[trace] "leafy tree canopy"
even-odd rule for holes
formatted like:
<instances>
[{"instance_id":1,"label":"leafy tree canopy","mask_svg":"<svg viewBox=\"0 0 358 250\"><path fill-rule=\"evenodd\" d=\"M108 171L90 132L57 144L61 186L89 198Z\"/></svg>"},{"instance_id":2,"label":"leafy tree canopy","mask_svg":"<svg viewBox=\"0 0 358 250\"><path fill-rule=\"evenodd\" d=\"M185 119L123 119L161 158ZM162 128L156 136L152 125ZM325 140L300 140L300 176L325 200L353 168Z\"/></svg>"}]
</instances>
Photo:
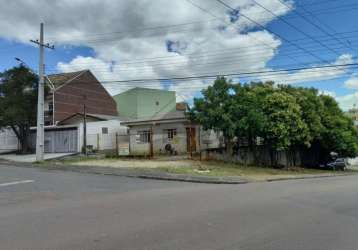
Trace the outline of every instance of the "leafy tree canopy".
<instances>
[{"instance_id":1,"label":"leafy tree canopy","mask_svg":"<svg viewBox=\"0 0 358 250\"><path fill-rule=\"evenodd\" d=\"M269 147L277 151L283 150L310 149L314 146L321 153L327 155L331 152L337 152L343 157L352 157L358 155L358 132L350 119L346 117L333 98L325 95L320 95L316 89L310 88L296 88L284 85L276 85L272 82L243 84L234 84L221 77L215 81L213 85L203 90L201 98L195 98L193 107L189 112L190 118L203 125L204 129L211 129L223 132L227 140L246 137L252 146L256 146L255 141L257 137L263 138Z\"/></svg>"},{"instance_id":2,"label":"leafy tree canopy","mask_svg":"<svg viewBox=\"0 0 358 250\"><path fill-rule=\"evenodd\" d=\"M38 79L36 75L32 73L29 69L23 66L15 67L0 74L0 127L11 127L18 138L21 144L23 151L27 151L27 146L26 139L29 132L29 128L36 123L37 97L37 93Z\"/></svg>"}]
</instances>

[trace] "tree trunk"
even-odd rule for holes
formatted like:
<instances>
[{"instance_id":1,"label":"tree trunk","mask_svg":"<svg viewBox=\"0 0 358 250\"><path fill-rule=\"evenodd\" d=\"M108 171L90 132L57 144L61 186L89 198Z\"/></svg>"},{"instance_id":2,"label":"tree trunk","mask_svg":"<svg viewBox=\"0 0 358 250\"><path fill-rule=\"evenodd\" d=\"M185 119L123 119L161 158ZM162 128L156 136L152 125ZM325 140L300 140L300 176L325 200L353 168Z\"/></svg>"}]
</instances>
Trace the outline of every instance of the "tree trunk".
<instances>
[{"instance_id":1,"label":"tree trunk","mask_svg":"<svg viewBox=\"0 0 358 250\"><path fill-rule=\"evenodd\" d=\"M271 148L269 149L270 153L271 167L278 167L277 160L277 151Z\"/></svg>"},{"instance_id":2,"label":"tree trunk","mask_svg":"<svg viewBox=\"0 0 358 250\"><path fill-rule=\"evenodd\" d=\"M250 135L249 142L249 146L251 153L252 151L253 157L253 165L258 166L259 164L259 156L257 154L257 147L258 149L257 145L256 138L252 138Z\"/></svg>"},{"instance_id":3,"label":"tree trunk","mask_svg":"<svg viewBox=\"0 0 358 250\"><path fill-rule=\"evenodd\" d=\"M20 153L25 154L30 152L29 148L28 137L30 133L30 129L29 126L24 126L26 127L20 126L19 125L17 130L16 126L11 126L11 127L20 143L20 148L21 146Z\"/></svg>"}]
</instances>

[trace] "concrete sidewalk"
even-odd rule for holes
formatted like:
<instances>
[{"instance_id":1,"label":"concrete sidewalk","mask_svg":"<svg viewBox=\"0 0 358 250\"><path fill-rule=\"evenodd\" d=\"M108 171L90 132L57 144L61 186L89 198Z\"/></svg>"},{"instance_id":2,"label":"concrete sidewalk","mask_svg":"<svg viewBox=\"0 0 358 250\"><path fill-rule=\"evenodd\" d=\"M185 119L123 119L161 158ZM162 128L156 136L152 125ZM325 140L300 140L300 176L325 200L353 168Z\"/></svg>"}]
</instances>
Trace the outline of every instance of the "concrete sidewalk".
<instances>
[{"instance_id":1,"label":"concrete sidewalk","mask_svg":"<svg viewBox=\"0 0 358 250\"><path fill-rule=\"evenodd\" d=\"M0 155L0 159L1 159L14 162L28 163L32 163L36 162L36 155L34 154L28 154L24 155L16 154L2 154L4 155ZM74 153L49 153L44 155L44 159L47 160L59 159L60 158L72 155L74 155Z\"/></svg>"}]
</instances>

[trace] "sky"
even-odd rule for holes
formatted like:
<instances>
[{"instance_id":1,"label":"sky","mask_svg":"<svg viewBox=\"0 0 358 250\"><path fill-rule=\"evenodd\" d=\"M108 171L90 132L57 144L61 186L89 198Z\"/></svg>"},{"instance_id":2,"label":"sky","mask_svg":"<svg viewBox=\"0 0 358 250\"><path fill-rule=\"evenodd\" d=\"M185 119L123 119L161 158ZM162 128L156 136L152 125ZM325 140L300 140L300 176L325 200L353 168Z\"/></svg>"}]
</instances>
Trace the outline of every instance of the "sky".
<instances>
[{"instance_id":1,"label":"sky","mask_svg":"<svg viewBox=\"0 0 358 250\"><path fill-rule=\"evenodd\" d=\"M51 74L90 69L112 95L116 94L136 86L174 90L177 94L177 100L191 102L194 97L200 96L200 90L213 83L213 78L206 78L185 80L181 77L226 75L230 75L234 82L264 81L272 80L277 83L303 87L313 87L319 89L320 93L333 96L345 111L358 104L358 73L356 65L358 56L358 22L354 21L358 13L358 4L356 0L225 0L221 2L216 0L133 0L129 1L103 0L60 0L56 1L38 0L11 0L0 7L0 72L19 64L14 57L20 58L36 72L38 68L38 47L29 40L39 38L39 26L42 21L45 26L45 41L55 45L55 50L46 50L45 62L46 66L46 74ZM241 73L269 71L281 72L244 75ZM354 64L350 66L341 65Z\"/></svg>"}]
</instances>

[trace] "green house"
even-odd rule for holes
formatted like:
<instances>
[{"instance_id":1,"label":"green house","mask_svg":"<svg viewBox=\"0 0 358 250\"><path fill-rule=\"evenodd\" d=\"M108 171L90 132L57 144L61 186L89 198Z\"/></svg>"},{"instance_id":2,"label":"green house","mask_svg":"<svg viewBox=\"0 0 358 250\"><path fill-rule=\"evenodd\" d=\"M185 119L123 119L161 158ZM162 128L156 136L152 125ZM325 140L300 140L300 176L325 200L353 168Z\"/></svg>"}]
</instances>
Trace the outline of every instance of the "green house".
<instances>
[{"instance_id":1,"label":"green house","mask_svg":"<svg viewBox=\"0 0 358 250\"><path fill-rule=\"evenodd\" d=\"M133 119L145 118L176 111L176 95L174 91L161 90L155 89L141 88L137 87L114 96L113 97L117 105L117 109L119 116L124 117L132 118Z\"/></svg>"}]
</instances>

